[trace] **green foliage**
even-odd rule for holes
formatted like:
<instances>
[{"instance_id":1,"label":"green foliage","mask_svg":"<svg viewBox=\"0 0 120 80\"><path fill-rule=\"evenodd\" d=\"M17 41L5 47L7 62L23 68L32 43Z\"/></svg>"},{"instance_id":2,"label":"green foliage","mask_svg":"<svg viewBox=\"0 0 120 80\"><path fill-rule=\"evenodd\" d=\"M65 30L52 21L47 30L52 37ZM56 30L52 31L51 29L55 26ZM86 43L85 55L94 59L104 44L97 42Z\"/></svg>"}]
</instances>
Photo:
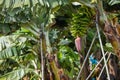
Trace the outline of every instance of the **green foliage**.
<instances>
[{"instance_id":1,"label":"green foliage","mask_svg":"<svg viewBox=\"0 0 120 80\"><path fill-rule=\"evenodd\" d=\"M120 0L110 0L109 5L113 5L118 4L120 3Z\"/></svg>"},{"instance_id":2,"label":"green foliage","mask_svg":"<svg viewBox=\"0 0 120 80\"><path fill-rule=\"evenodd\" d=\"M72 37L80 36L80 37L86 35L94 19L94 11L91 7L95 6L94 5L96 0L79 0L80 3L82 3L79 8L80 9L73 8L73 5L71 5L71 1L77 1L75 0L0 0L0 37L0 49L0 80L19 80L23 78L24 76L28 76L31 80L39 80L41 77L41 71L39 71L41 65L40 62L40 46L39 41L40 33L43 32L46 42L47 47L47 52L49 53L48 49L52 49L51 48L52 45L53 53L59 52L58 53L57 55L60 66L65 72L72 80L77 76L79 69L80 62L79 55L77 52L73 51L74 47L72 41L74 42ZM72 18L71 22L70 23L67 17L63 19L71 27L62 26L61 25L59 29L53 29L53 27L55 23L54 19L56 15L63 16L68 15L68 17ZM87 44L86 49L88 49L88 47L91 43L95 31L93 29L88 33L87 38ZM106 43L105 40L103 44L105 52L106 51L112 51L112 47L111 47L110 43ZM98 42L94 42L97 44L94 44L92 49L91 52L93 52L99 48L100 48L100 46ZM108 3L111 5L117 4L120 2L117 0L112 0ZM68 27L70 30L72 34L72 36L69 33ZM55 11L59 10L59 12L58 13ZM8 34L12 34L13 35L8 35ZM93 2L91 5L91 1ZM69 4L66 6L64 5ZM84 4L85 6L81 5Z\"/></svg>"},{"instance_id":3,"label":"green foliage","mask_svg":"<svg viewBox=\"0 0 120 80\"><path fill-rule=\"evenodd\" d=\"M1 25L0 29L0 33L3 34L9 34L14 32L19 29L19 28L25 26L27 27L32 26L27 24L35 23L37 27L45 26L50 24L51 23L50 19L51 21L51 17L50 15L57 11L59 9L58 7L68 4L71 1L67 0L62 1L64 0L0 0L0 27ZM33 30L29 28L33 33L34 31L34 34L38 36L37 33Z\"/></svg>"},{"instance_id":4,"label":"green foliage","mask_svg":"<svg viewBox=\"0 0 120 80\"><path fill-rule=\"evenodd\" d=\"M32 72L30 73L35 73L36 75L37 76L38 76L35 72L35 70L27 68L22 68L15 70L6 74L2 76L0 76L0 80L19 80L26 75L26 74Z\"/></svg>"},{"instance_id":5,"label":"green foliage","mask_svg":"<svg viewBox=\"0 0 120 80\"><path fill-rule=\"evenodd\" d=\"M106 43L104 47L104 49L105 51L114 52L113 49L112 45L110 44L112 43Z\"/></svg>"},{"instance_id":6,"label":"green foliage","mask_svg":"<svg viewBox=\"0 0 120 80\"><path fill-rule=\"evenodd\" d=\"M88 29L90 25L94 14L93 15L93 10L90 8L85 6L81 6L78 11L77 13L73 13L73 15L70 26L71 27L70 30L72 34L72 36L77 37L75 36L80 36L80 37L85 35L86 34Z\"/></svg>"},{"instance_id":7,"label":"green foliage","mask_svg":"<svg viewBox=\"0 0 120 80\"><path fill-rule=\"evenodd\" d=\"M22 7L26 5L30 7L31 9L34 5L39 4L41 6L46 6L47 7L54 8L59 5L66 5L64 4L68 3L69 0L64 0L66 1L61 0L57 1L59 0L14 0L16 1L12 0L1 0L0 3L2 6L2 7L6 8L4 7L8 8L12 8L21 7L22 5Z\"/></svg>"},{"instance_id":8,"label":"green foliage","mask_svg":"<svg viewBox=\"0 0 120 80\"><path fill-rule=\"evenodd\" d=\"M29 77L32 78L36 77L36 79L39 78L37 74L39 73L34 69L40 68L40 64L38 60L39 60L37 55L38 51L39 44L37 45L36 45L38 42L33 33L32 35L31 32L28 30L22 28L22 29L17 31L17 32L13 34L15 35L4 36L0 37L0 62L1 66L0 67L0 71L1 75L0 80L7 80L5 79L9 80L13 79L18 80L22 78L26 75L29 74Z\"/></svg>"},{"instance_id":9,"label":"green foliage","mask_svg":"<svg viewBox=\"0 0 120 80\"><path fill-rule=\"evenodd\" d=\"M58 45L67 45L72 42L71 40L67 39L61 39Z\"/></svg>"},{"instance_id":10,"label":"green foliage","mask_svg":"<svg viewBox=\"0 0 120 80\"><path fill-rule=\"evenodd\" d=\"M79 57L78 53L73 51L70 47L65 45L61 45L59 48L58 58L60 66L64 69L66 74L72 79L76 76L79 70L78 69L79 61Z\"/></svg>"},{"instance_id":11,"label":"green foliage","mask_svg":"<svg viewBox=\"0 0 120 80\"><path fill-rule=\"evenodd\" d=\"M1 51L0 54L0 59L4 59L9 58L13 56L18 56L18 51L16 47L10 47L8 48L7 48Z\"/></svg>"}]
</instances>

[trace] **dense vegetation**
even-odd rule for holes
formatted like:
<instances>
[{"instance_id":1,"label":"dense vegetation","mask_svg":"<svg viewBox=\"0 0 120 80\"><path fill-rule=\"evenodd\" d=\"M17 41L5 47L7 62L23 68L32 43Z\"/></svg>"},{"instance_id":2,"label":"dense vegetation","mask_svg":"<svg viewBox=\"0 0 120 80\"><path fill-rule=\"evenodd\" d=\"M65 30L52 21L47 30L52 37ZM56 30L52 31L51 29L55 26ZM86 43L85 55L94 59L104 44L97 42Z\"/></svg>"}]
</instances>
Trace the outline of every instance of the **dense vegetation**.
<instances>
[{"instance_id":1,"label":"dense vegetation","mask_svg":"<svg viewBox=\"0 0 120 80\"><path fill-rule=\"evenodd\" d=\"M0 0L0 80L108 80L120 80L120 34L120 0Z\"/></svg>"}]
</instances>

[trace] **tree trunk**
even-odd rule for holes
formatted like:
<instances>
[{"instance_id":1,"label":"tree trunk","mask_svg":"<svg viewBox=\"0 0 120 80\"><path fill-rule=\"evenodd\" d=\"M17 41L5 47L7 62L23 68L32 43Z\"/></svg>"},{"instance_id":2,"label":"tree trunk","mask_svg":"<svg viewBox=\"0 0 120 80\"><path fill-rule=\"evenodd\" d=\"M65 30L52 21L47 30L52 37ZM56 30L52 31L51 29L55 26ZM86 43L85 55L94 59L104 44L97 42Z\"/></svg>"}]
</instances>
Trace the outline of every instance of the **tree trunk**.
<instances>
[{"instance_id":1,"label":"tree trunk","mask_svg":"<svg viewBox=\"0 0 120 80\"><path fill-rule=\"evenodd\" d=\"M85 66L84 66L82 75L81 80L86 80L86 78L87 78L89 74L88 67L89 67L88 63L85 63ZM88 59L87 62L89 62Z\"/></svg>"},{"instance_id":2,"label":"tree trunk","mask_svg":"<svg viewBox=\"0 0 120 80\"><path fill-rule=\"evenodd\" d=\"M119 59L120 61L120 37L117 31L117 26L115 27L116 26L111 24L113 23L109 23L111 22L106 21L104 29L104 32L108 40L109 40L113 47L115 52Z\"/></svg>"},{"instance_id":3,"label":"tree trunk","mask_svg":"<svg viewBox=\"0 0 120 80\"><path fill-rule=\"evenodd\" d=\"M105 24L105 26L101 25L103 26L99 26L101 27L102 30L103 28L103 31L106 37L110 42L111 43L118 58L120 61L120 24L118 23L118 19L115 17L111 19L107 17L105 11L104 13L103 4L101 0L97 0L97 4L98 3L96 12L98 12L97 15L99 17L98 20L99 18L98 22L99 20L99 25L101 24ZM100 21L101 16L102 18Z\"/></svg>"},{"instance_id":4,"label":"tree trunk","mask_svg":"<svg viewBox=\"0 0 120 80\"><path fill-rule=\"evenodd\" d=\"M83 37L82 38L82 43L81 41L82 44L83 54L80 54L81 60L80 59L80 64L83 65L84 60L86 56L87 50L86 49L86 45L85 47L86 43L86 36L85 36ZM87 60L83 68L82 74L81 75L81 79L79 80L86 80L86 78L87 78L89 74L89 72L88 68L89 70L88 66L89 68L89 63L86 63L89 62L88 58ZM81 57L81 55L82 55L82 56Z\"/></svg>"},{"instance_id":5,"label":"tree trunk","mask_svg":"<svg viewBox=\"0 0 120 80\"><path fill-rule=\"evenodd\" d=\"M112 54L111 58L110 58L108 63L110 76L111 78L111 80L119 80L118 77L119 77L118 74L118 63L117 62L119 61L117 61L115 56L113 55Z\"/></svg>"}]
</instances>

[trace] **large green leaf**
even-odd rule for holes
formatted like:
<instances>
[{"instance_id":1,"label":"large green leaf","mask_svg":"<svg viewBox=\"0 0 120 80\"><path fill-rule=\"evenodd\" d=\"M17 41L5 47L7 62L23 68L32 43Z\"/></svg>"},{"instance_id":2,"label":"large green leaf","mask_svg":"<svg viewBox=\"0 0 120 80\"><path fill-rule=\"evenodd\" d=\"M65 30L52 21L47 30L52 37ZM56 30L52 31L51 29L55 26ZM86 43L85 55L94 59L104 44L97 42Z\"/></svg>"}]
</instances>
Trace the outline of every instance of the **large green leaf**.
<instances>
[{"instance_id":1,"label":"large green leaf","mask_svg":"<svg viewBox=\"0 0 120 80\"><path fill-rule=\"evenodd\" d=\"M0 60L3 59L9 58L13 56L18 56L18 51L16 47L10 47L5 49L1 51L0 52Z\"/></svg>"},{"instance_id":2,"label":"large green leaf","mask_svg":"<svg viewBox=\"0 0 120 80\"><path fill-rule=\"evenodd\" d=\"M0 24L0 33L2 33L6 34L10 32L11 31L10 28L8 24Z\"/></svg>"},{"instance_id":3,"label":"large green leaf","mask_svg":"<svg viewBox=\"0 0 120 80\"><path fill-rule=\"evenodd\" d=\"M2 76L0 76L0 80L19 80L25 76L23 75L27 75L26 74L31 72L36 74L37 75L35 72L35 70L27 68L19 68L21 69L13 70L13 71L6 74Z\"/></svg>"},{"instance_id":4,"label":"large green leaf","mask_svg":"<svg viewBox=\"0 0 120 80\"><path fill-rule=\"evenodd\" d=\"M51 7L52 8L56 7L56 6L58 6L58 5L63 5L69 2L70 0L1 0L0 3L2 4L4 2L4 6L2 6L8 8L10 7L13 6L14 9L15 7L20 7L25 5L28 5L28 6L33 7L35 4L40 4L40 6L46 6L46 7ZM5 1L5 2L4 1Z\"/></svg>"},{"instance_id":5,"label":"large green leaf","mask_svg":"<svg viewBox=\"0 0 120 80\"><path fill-rule=\"evenodd\" d=\"M109 5L113 5L118 4L120 3L120 0L110 0Z\"/></svg>"},{"instance_id":6,"label":"large green leaf","mask_svg":"<svg viewBox=\"0 0 120 80\"><path fill-rule=\"evenodd\" d=\"M26 42L27 38L23 36L19 35L10 35L8 36L4 36L0 37L0 59L4 59L9 58L13 56L18 56L18 53L19 55L22 50L21 49L22 47L23 49L25 44L24 43ZM24 44L24 45L23 46L23 44Z\"/></svg>"},{"instance_id":7,"label":"large green leaf","mask_svg":"<svg viewBox=\"0 0 120 80\"><path fill-rule=\"evenodd\" d=\"M26 41L26 37L22 37L22 35L20 38L20 35L10 35L8 36L4 36L0 37L0 51L2 51L2 50L10 47L19 45L24 42ZM19 43L19 44L18 45L18 43Z\"/></svg>"},{"instance_id":8,"label":"large green leaf","mask_svg":"<svg viewBox=\"0 0 120 80\"><path fill-rule=\"evenodd\" d=\"M25 23L25 24L32 21L33 22L38 25L36 26L39 27L40 27L43 23L45 27L46 25L51 24L52 20L50 16L51 14L59 9L58 7L63 6L61 5L65 5L71 2L70 1L70 0L1 0L0 3L0 18L1 16L0 20L1 24L2 24L4 25L0 25L0 29L1 27L0 32L4 34L12 33L14 28L14 32L15 31L19 29L18 27L21 27L21 24ZM28 28L34 34L38 36L38 35L35 31L30 28ZM27 27L29 27L28 25Z\"/></svg>"}]
</instances>

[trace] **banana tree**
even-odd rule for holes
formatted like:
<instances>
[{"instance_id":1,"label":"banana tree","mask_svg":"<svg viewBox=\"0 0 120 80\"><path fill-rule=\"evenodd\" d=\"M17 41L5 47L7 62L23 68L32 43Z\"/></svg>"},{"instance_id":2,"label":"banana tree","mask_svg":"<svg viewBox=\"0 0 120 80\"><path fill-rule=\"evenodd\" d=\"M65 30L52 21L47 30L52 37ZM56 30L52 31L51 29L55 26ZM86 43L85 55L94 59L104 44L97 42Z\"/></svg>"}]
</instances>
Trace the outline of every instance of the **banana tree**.
<instances>
[{"instance_id":1,"label":"banana tree","mask_svg":"<svg viewBox=\"0 0 120 80\"><path fill-rule=\"evenodd\" d=\"M88 3L86 0L86 4L84 1L78 1L80 2L87 6L88 6L94 9L95 12L96 10L96 16L95 14L96 18L95 23L97 28L98 36L100 41L100 45L101 43L102 44L100 38L99 32L99 28L101 28L102 31L105 35L108 40L109 40L113 47L115 55L120 59L119 56L119 51L120 53L119 48L120 50L119 43L120 45L119 38L119 25L117 15L118 15L117 11L116 14L114 13L105 12L103 4L105 4L105 1L96 0L92 0L90 4L89 0ZM109 70L111 70L108 72L108 68L106 67L106 69L107 71L106 71L108 75L109 80L110 79L109 74L109 72L110 72L111 76L115 76L112 78L119 80L118 77L116 77L119 73L115 70L118 69L117 65L115 64L119 64L117 63L113 60L111 60L115 62L114 63L116 66L115 67L111 65L113 63L110 63ZM115 3L116 5L117 1L113 1L109 2L108 0L109 4L113 4ZM103 53L105 52L104 51L101 44L101 48L101 49ZM104 62L106 62L105 58L104 58ZM104 64L107 66L106 63ZM73 28L75 28L74 26ZM104 56L104 54L102 55ZM118 2L119 4L119 1ZM81 74L81 71L80 72ZM79 76L78 77L79 79Z\"/></svg>"},{"instance_id":2,"label":"banana tree","mask_svg":"<svg viewBox=\"0 0 120 80\"><path fill-rule=\"evenodd\" d=\"M37 78L35 79L40 79L39 71L40 66L37 65L41 63L37 62L39 61L37 54L38 53L37 51L38 47L35 45L37 42L38 41L34 38L30 36L32 36L32 34L30 34L30 32L24 29L25 31L22 30L22 32L18 31L20 33L14 33L16 34L6 36L2 36L0 39L0 65L1 63L0 70L0 74L1 72L0 79L3 80L7 80L14 79L18 80L24 78L22 79L27 78L25 79L29 78L32 79ZM29 36L28 34L26 35L23 33L29 33Z\"/></svg>"},{"instance_id":3,"label":"banana tree","mask_svg":"<svg viewBox=\"0 0 120 80\"><path fill-rule=\"evenodd\" d=\"M118 57L119 57L119 27L117 27L118 25L119 26L117 19L115 17L111 19L110 17L106 16L107 15L104 11L103 5L101 1L97 0L56 0L1 0L0 3L1 4L0 7L1 12L0 13L1 18L0 21L1 28L0 32L6 35L10 34L14 32L19 29L24 28L32 32L34 37L37 38L37 44L40 43L38 46L40 47L40 50L38 52L39 57L38 57L41 64L41 72L43 73L39 73L42 75L42 80L46 79L47 77L48 76L44 74L48 74L49 75L51 80L53 79L53 75L56 80L60 80L60 76L63 75L63 71L59 69L56 65L55 57L53 53L54 53L50 40L50 29L52 29L52 27L56 22L54 19L55 13L59 10L66 5L70 4L75 1L80 3L86 7L86 5L88 9L85 8L85 14L84 12L83 15L81 11L80 13L80 17L77 17L77 19L81 18L82 22L81 20L80 24L84 24L79 27L76 22L74 18L73 19L74 22L70 25L75 24L71 29L71 33L73 33L73 36L75 31L75 36L81 36L81 30L85 30L82 33L86 34L87 27L86 23L88 23L91 25L94 25L94 23L89 23L90 18L94 20L94 18L91 18L91 16L91 14L88 14L86 12L90 13L89 12L89 10L95 12L93 11L97 12L97 15L92 16L93 17L98 17L98 19L96 23L100 25L100 27L113 46L114 50ZM110 1L108 0L109 4L113 5L115 4L120 2L116 0L114 1L112 0ZM82 19L83 16L86 15L88 19L87 20ZM80 31L76 31L75 26L78 26L78 29L80 29ZM110 26L117 26L116 27L116 29L114 29ZM102 26L105 24L105 27ZM93 10L90 10L91 8ZM74 15L75 17L77 16L75 15ZM13 52L12 52L13 54L15 53ZM12 54L8 55L11 56L11 55ZM82 79L85 80L85 78ZM80 27L82 26L83 28ZM11 50L13 51L12 48ZM9 53L4 53L7 54ZM49 65L44 65L47 64ZM3 55L2 57L4 57ZM44 58L45 56L45 60ZM62 14L62 11L61 12ZM79 21L78 22L79 24ZM76 34L77 32L77 35ZM84 53L84 50L83 51ZM85 57L85 54L84 55ZM45 73L46 72L48 73Z\"/></svg>"},{"instance_id":4,"label":"banana tree","mask_svg":"<svg viewBox=\"0 0 120 80\"><path fill-rule=\"evenodd\" d=\"M40 43L39 47L41 48L37 55L39 55L39 57L38 57L41 64L42 71L40 72L43 72L39 74L39 75L41 74L42 80L44 80L44 66L46 62L44 64L44 61L47 61L42 58L46 56L44 55L49 55L51 59L51 55L53 54L50 46L49 37L49 27L51 26L52 20L52 15L60 6L64 5L69 2L67 1L58 1L56 0L52 1L32 0L1 0L0 3L1 8L0 6L1 14L0 12L1 16L1 33L6 35L11 34L22 27L29 30L29 31L33 33L33 37L34 35L38 40L37 44L38 43ZM58 72L59 70L56 66L54 59L50 61L50 66L54 72L55 77L57 80L61 80L60 79ZM8 57L13 57L16 53L17 55L16 50L9 49L13 52L9 53L6 52L6 51L0 52L3 53L3 52L6 54L1 54L1 58ZM25 70L21 70L23 73L19 72L19 70L18 70L14 72L18 72L21 73L21 76L19 78L15 78L18 79L19 79L26 75L23 72ZM16 79L10 75L11 76L10 78L8 73L8 78L12 79ZM1 79L5 79L6 75L4 76L2 76ZM27 70L26 74L29 72ZM18 77L18 75L15 76ZM46 48L47 46L47 50ZM8 48L7 50L9 50ZM12 72L11 73L12 75Z\"/></svg>"}]
</instances>

